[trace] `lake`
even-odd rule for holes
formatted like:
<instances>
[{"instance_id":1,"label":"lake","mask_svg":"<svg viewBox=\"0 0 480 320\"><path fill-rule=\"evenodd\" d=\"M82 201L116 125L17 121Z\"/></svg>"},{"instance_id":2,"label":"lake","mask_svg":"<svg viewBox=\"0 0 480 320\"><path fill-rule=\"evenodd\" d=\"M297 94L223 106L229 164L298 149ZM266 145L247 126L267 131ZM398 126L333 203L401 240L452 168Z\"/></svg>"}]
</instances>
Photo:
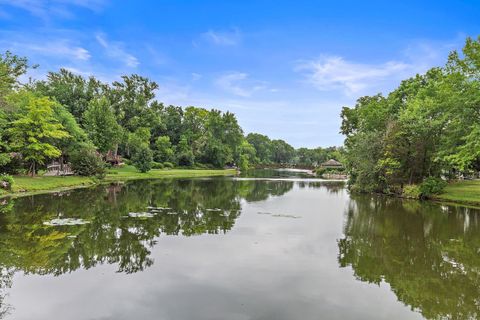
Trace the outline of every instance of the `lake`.
<instances>
[{"instance_id":1,"label":"lake","mask_svg":"<svg viewBox=\"0 0 480 320\"><path fill-rule=\"evenodd\" d=\"M246 177L233 177L138 181L15 199L0 199L0 317L4 319L27 320L34 319L240 319L477 319L480 314L480 212L473 209L382 197L350 195L342 182L317 180L304 172L260 171Z\"/></svg>"}]
</instances>

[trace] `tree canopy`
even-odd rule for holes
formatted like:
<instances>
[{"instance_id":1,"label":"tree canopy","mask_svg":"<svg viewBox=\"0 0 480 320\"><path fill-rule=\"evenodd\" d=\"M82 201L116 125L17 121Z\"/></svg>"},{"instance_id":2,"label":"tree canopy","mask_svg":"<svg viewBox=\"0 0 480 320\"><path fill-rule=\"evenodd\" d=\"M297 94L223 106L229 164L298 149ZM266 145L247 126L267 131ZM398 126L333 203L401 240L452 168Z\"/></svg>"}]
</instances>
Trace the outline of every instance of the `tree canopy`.
<instances>
[{"instance_id":1,"label":"tree canopy","mask_svg":"<svg viewBox=\"0 0 480 320\"><path fill-rule=\"evenodd\" d=\"M407 184L420 184L427 177L449 178L478 171L480 167L480 62L480 38L476 40L468 38L461 54L455 51L450 54L447 64L441 68L432 68L425 73L403 81L397 88L386 96L380 95L361 97L353 108L344 107L341 114L342 120L341 132L345 135L346 163L350 176L350 185L359 191L398 192Z\"/></svg>"},{"instance_id":2,"label":"tree canopy","mask_svg":"<svg viewBox=\"0 0 480 320\"><path fill-rule=\"evenodd\" d=\"M8 52L0 57L0 172L15 173L27 170L32 174L50 161L60 158L60 162L69 161L73 155L77 163L88 163L93 157L91 152L96 152L105 159L118 155L138 165L143 172L153 166L162 168L163 164L147 163L153 161L181 166L221 168L225 166L237 166L245 170L255 165L301 165L313 167L331 157L338 159L338 148L296 149L283 140L270 138L256 133L245 135L235 115L231 112L191 106L185 108L164 104L156 99L155 93L159 85L145 77L135 74L122 76L120 80L110 84L101 82L93 76L87 78L65 69L48 73L44 80L21 84L18 79L30 69L27 59ZM88 159L82 162L79 158L83 153Z\"/></svg>"}]
</instances>

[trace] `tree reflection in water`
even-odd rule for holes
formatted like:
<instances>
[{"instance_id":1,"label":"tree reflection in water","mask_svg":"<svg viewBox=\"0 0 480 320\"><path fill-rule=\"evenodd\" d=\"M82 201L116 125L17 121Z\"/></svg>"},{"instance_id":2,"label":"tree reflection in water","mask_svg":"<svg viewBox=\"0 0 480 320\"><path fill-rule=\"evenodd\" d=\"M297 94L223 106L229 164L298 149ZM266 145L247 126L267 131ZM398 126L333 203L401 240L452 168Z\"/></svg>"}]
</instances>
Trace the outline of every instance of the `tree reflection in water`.
<instances>
[{"instance_id":1,"label":"tree reflection in water","mask_svg":"<svg viewBox=\"0 0 480 320\"><path fill-rule=\"evenodd\" d=\"M386 198L378 198L366 196L353 196L350 204L346 212L345 237L338 242L339 250L339 263L341 267L351 266L357 279L371 283L380 284L383 280L390 285L391 289L402 302L429 319L477 319L480 315L480 211L466 208L441 206L437 204Z\"/></svg>"},{"instance_id":2,"label":"tree reflection in water","mask_svg":"<svg viewBox=\"0 0 480 320\"><path fill-rule=\"evenodd\" d=\"M25 273L58 275L81 268L90 268L103 263L118 264L118 272L133 273L152 265L153 261L150 257L150 251L160 234L190 236L194 235L225 233L232 228L241 211L240 200L253 201L263 200L273 195L282 195L293 188L293 182L283 181L268 182L250 181L234 181L227 179L190 179L186 180L170 180L140 181L55 194L33 196L3 202L0 218L0 266L5 270L21 271ZM44 222L58 217L65 218L80 218L90 222L82 225L47 227ZM128 213L148 211L148 207L160 207L172 209L157 212L152 218L131 218Z\"/></svg>"}]
</instances>

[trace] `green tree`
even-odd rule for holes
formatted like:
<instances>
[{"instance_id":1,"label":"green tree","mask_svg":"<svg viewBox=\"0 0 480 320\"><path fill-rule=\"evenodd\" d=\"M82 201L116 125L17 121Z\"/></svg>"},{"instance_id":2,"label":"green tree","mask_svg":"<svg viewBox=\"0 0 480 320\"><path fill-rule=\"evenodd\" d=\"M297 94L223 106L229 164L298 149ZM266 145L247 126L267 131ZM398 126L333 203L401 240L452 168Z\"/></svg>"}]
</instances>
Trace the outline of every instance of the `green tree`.
<instances>
[{"instance_id":1,"label":"green tree","mask_svg":"<svg viewBox=\"0 0 480 320\"><path fill-rule=\"evenodd\" d=\"M256 152L255 148L246 140L243 140L239 147L237 149L237 153L235 157L236 159L237 166L243 171L248 170L251 165L255 160Z\"/></svg>"},{"instance_id":2,"label":"green tree","mask_svg":"<svg viewBox=\"0 0 480 320\"><path fill-rule=\"evenodd\" d=\"M61 151L51 141L60 141L69 137L69 135L55 117L54 113L54 109L55 102L46 97L38 98L29 93L21 92L22 97L26 104L20 106L21 111L16 120L11 125L9 131L12 148L21 153L23 158L26 162L30 163L29 172L32 176L36 173L38 164L43 165L47 159L60 157Z\"/></svg>"},{"instance_id":3,"label":"green tree","mask_svg":"<svg viewBox=\"0 0 480 320\"><path fill-rule=\"evenodd\" d=\"M150 150L148 146L147 146L143 144L136 148L132 156L132 162L135 167L141 172L144 173L150 171L153 159L152 151Z\"/></svg>"},{"instance_id":4,"label":"green tree","mask_svg":"<svg viewBox=\"0 0 480 320\"><path fill-rule=\"evenodd\" d=\"M144 146L149 147L150 137L151 137L150 128L141 127L137 128L134 132L129 134L128 137L128 152L132 154L136 153L137 149Z\"/></svg>"},{"instance_id":5,"label":"green tree","mask_svg":"<svg viewBox=\"0 0 480 320\"><path fill-rule=\"evenodd\" d=\"M195 160L194 157L193 153L190 146L189 145L186 137L182 137L179 143L176 148L176 157L178 165L183 166L189 166L193 165Z\"/></svg>"},{"instance_id":6,"label":"green tree","mask_svg":"<svg viewBox=\"0 0 480 320\"><path fill-rule=\"evenodd\" d=\"M168 136L159 136L155 142L155 161L162 162L171 162L173 159L174 155L174 151L172 145Z\"/></svg>"},{"instance_id":7,"label":"green tree","mask_svg":"<svg viewBox=\"0 0 480 320\"><path fill-rule=\"evenodd\" d=\"M93 100L100 96L104 95L108 87L104 84L103 84L93 76L86 79L80 75L76 75L70 71L62 68L57 72L48 72L46 80L35 82L34 89L41 94L52 98L59 102L62 105L71 113L79 124L83 125L84 119L84 114L91 102Z\"/></svg>"},{"instance_id":8,"label":"green tree","mask_svg":"<svg viewBox=\"0 0 480 320\"><path fill-rule=\"evenodd\" d=\"M84 114L85 128L89 137L91 140L101 153L106 153L116 147L121 140L122 135L121 128L117 122L107 99L105 97L92 100Z\"/></svg>"},{"instance_id":9,"label":"green tree","mask_svg":"<svg viewBox=\"0 0 480 320\"><path fill-rule=\"evenodd\" d=\"M256 162L262 163L265 164L270 162L271 160L271 141L267 136L256 133L249 133L246 138L249 143L255 148L256 152Z\"/></svg>"},{"instance_id":10,"label":"green tree","mask_svg":"<svg viewBox=\"0 0 480 320\"><path fill-rule=\"evenodd\" d=\"M290 163L291 163L295 155L295 149L283 140L272 140L271 143L271 160L275 163L283 164Z\"/></svg>"},{"instance_id":11,"label":"green tree","mask_svg":"<svg viewBox=\"0 0 480 320\"><path fill-rule=\"evenodd\" d=\"M128 76L122 76L122 81L114 81L111 88L107 93L108 98L110 101L118 122L122 127L131 132L135 131L139 127L152 127L158 119L151 107L152 101L155 96L154 91L158 88L158 84L144 77L135 74Z\"/></svg>"}]
</instances>

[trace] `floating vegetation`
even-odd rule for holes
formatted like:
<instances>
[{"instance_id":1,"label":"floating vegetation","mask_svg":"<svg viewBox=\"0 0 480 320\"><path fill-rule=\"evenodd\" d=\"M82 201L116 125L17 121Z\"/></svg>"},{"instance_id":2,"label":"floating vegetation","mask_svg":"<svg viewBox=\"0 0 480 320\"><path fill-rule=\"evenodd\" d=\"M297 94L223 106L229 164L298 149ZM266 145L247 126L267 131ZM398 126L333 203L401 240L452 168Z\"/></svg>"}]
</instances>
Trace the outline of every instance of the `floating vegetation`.
<instances>
[{"instance_id":1,"label":"floating vegetation","mask_svg":"<svg viewBox=\"0 0 480 320\"><path fill-rule=\"evenodd\" d=\"M296 219L301 218L301 216L290 215L288 214L273 214L270 216L275 217L291 218Z\"/></svg>"},{"instance_id":2,"label":"floating vegetation","mask_svg":"<svg viewBox=\"0 0 480 320\"><path fill-rule=\"evenodd\" d=\"M129 217L134 218L151 218L155 216L155 213L147 212L130 212L128 215Z\"/></svg>"},{"instance_id":3,"label":"floating vegetation","mask_svg":"<svg viewBox=\"0 0 480 320\"><path fill-rule=\"evenodd\" d=\"M270 215L273 213L267 212L257 212L257 214L266 215Z\"/></svg>"},{"instance_id":4,"label":"floating vegetation","mask_svg":"<svg viewBox=\"0 0 480 320\"><path fill-rule=\"evenodd\" d=\"M49 226L64 226L79 225L83 225L91 222L89 221L77 218L57 218L55 219L51 219L53 220L43 222L44 225Z\"/></svg>"},{"instance_id":5,"label":"floating vegetation","mask_svg":"<svg viewBox=\"0 0 480 320\"><path fill-rule=\"evenodd\" d=\"M173 208L165 207L157 207L149 206L146 208L152 211L160 210L161 211L166 210L170 210Z\"/></svg>"},{"instance_id":6,"label":"floating vegetation","mask_svg":"<svg viewBox=\"0 0 480 320\"><path fill-rule=\"evenodd\" d=\"M222 209L218 208L207 208L209 209L205 209L205 211L216 211L214 212L224 211Z\"/></svg>"}]
</instances>

